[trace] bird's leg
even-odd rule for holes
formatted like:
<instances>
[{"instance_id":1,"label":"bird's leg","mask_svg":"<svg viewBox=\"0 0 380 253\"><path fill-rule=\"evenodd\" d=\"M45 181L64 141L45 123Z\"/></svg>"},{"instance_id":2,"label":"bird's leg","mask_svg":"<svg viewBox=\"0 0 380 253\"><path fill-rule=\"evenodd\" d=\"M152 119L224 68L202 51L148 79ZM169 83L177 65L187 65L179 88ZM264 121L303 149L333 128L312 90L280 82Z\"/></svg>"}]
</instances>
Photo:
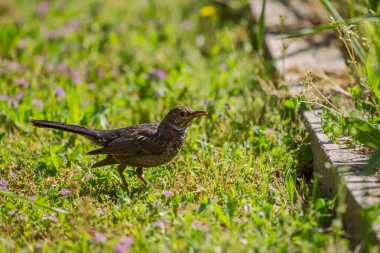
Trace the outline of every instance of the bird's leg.
<instances>
[{"instance_id":1,"label":"bird's leg","mask_svg":"<svg viewBox=\"0 0 380 253\"><path fill-rule=\"evenodd\" d=\"M126 190L128 186L128 185L123 174L123 172L126 166L125 164L121 163L120 165L119 163L117 170L118 168L118 172L122 180L123 184Z\"/></svg>"},{"instance_id":2,"label":"bird's leg","mask_svg":"<svg viewBox=\"0 0 380 253\"><path fill-rule=\"evenodd\" d=\"M148 183L144 177L143 176L143 171L141 167L140 167L136 169L136 174L139 179L146 185L148 184Z\"/></svg>"}]
</instances>

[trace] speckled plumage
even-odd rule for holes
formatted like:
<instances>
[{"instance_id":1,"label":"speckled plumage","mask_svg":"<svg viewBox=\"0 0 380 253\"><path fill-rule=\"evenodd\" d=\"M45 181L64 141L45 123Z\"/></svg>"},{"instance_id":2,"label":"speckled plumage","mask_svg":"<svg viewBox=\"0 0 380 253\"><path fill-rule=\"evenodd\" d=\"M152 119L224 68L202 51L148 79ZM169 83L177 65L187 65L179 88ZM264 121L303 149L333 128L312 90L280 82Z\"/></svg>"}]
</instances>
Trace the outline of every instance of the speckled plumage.
<instances>
[{"instance_id":1,"label":"speckled plumage","mask_svg":"<svg viewBox=\"0 0 380 253\"><path fill-rule=\"evenodd\" d=\"M145 183L147 183L142 174L142 168L159 166L168 162L178 154L186 138L186 131L188 126L193 119L200 116L208 114L202 111L194 111L187 107L177 107L171 110L160 123L147 123L114 130L101 130L91 129L80 126L42 120L32 120L33 124L38 127L43 127L52 128L75 133L82 135L89 139L96 144L103 147L86 154L93 155L108 154L106 158L94 164L92 167L97 167L115 164L119 164L118 171L122 179L125 186L128 186L122 173L126 166L137 167L136 174Z\"/></svg>"}]
</instances>

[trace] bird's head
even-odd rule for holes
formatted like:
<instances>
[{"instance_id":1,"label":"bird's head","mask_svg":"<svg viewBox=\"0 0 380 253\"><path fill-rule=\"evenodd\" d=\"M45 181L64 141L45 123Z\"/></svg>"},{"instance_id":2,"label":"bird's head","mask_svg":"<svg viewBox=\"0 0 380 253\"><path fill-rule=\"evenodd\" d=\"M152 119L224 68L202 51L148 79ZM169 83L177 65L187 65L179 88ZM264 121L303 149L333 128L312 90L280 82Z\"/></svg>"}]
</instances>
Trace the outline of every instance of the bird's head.
<instances>
[{"instance_id":1,"label":"bird's head","mask_svg":"<svg viewBox=\"0 0 380 253\"><path fill-rule=\"evenodd\" d=\"M207 115L207 112L203 111L195 111L187 107L183 106L179 107L177 107L170 110L162 122L166 124L172 128L178 131L185 131L190 123L193 119L202 116Z\"/></svg>"}]
</instances>

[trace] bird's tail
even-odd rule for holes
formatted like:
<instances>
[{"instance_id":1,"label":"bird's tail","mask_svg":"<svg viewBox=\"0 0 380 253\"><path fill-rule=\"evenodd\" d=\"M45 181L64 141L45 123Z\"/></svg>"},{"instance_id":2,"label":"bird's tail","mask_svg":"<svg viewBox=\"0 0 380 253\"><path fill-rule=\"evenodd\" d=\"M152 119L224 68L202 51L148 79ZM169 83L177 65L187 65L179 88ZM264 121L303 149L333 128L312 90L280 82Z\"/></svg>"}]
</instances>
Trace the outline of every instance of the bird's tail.
<instances>
[{"instance_id":1,"label":"bird's tail","mask_svg":"<svg viewBox=\"0 0 380 253\"><path fill-rule=\"evenodd\" d=\"M95 140L100 138L99 134L96 130L87 128L77 125L67 124L63 123L44 120L31 120L34 126L38 127L47 128L51 128L82 135L90 139Z\"/></svg>"}]
</instances>

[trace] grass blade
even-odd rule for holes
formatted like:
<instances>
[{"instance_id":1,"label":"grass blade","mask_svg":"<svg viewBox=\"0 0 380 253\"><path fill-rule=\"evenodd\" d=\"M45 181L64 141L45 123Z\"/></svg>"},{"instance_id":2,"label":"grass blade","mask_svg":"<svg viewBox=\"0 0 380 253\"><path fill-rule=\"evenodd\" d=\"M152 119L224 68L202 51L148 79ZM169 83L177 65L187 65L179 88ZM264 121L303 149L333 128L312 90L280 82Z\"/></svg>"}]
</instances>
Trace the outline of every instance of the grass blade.
<instances>
[{"instance_id":1,"label":"grass blade","mask_svg":"<svg viewBox=\"0 0 380 253\"><path fill-rule=\"evenodd\" d=\"M323 24L316 26L308 28L301 29L301 30L289 33L282 36L280 37L283 39L294 38L312 35L333 28L340 26L338 25L347 24L355 24L353 25L364 23L376 23L380 22L380 16L370 16L366 15L364 16L357 17L341 22L343 21L337 21L333 23L327 24Z\"/></svg>"},{"instance_id":2,"label":"grass blade","mask_svg":"<svg viewBox=\"0 0 380 253\"><path fill-rule=\"evenodd\" d=\"M263 53L264 49L264 41L265 23L265 14L266 4L266 0L263 0L260 15L258 25L257 41L258 45L258 49L260 53Z\"/></svg>"},{"instance_id":3,"label":"grass blade","mask_svg":"<svg viewBox=\"0 0 380 253\"><path fill-rule=\"evenodd\" d=\"M326 9L334 19L335 20L339 22L346 23L345 21L335 8L333 6L329 0L320 0L320 2L324 5ZM360 43L356 37L352 36L351 37L352 43L356 54L359 58L362 63L365 63L365 52L363 48L361 47Z\"/></svg>"},{"instance_id":4,"label":"grass blade","mask_svg":"<svg viewBox=\"0 0 380 253\"><path fill-rule=\"evenodd\" d=\"M40 202L36 201L34 201L24 196L18 195L11 192L5 191L0 190L0 194L14 199L18 199L32 204L49 210L60 213L64 214L68 214L69 212L66 210L61 208L53 207L48 206Z\"/></svg>"}]
</instances>

